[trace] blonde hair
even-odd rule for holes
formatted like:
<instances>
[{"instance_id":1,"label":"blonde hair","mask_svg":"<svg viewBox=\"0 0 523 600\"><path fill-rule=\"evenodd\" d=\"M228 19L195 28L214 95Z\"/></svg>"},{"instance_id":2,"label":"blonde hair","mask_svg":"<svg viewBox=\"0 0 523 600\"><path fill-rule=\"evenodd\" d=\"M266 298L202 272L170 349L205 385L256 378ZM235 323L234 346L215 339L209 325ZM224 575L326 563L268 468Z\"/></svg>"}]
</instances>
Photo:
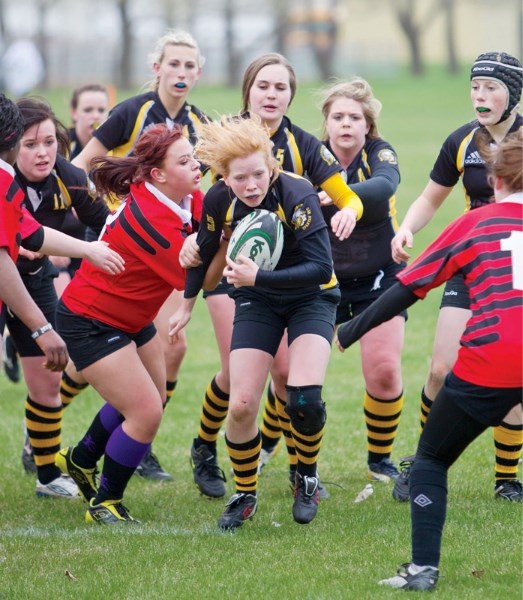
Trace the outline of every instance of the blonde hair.
<instances>
[{"instance_id":1,"label":"blonde hair","mask_svg":"<svg viewBox=\"0 0 523 600\"><path fill-rule=\"evenodd\" d=\"M368 139L377 139L381 137L378 130L377 124L377 120L381 111L382 105L380 101L374 97L372 89L369 83L362 78L354 77L348 81L342 82L338 82L325 89L320 91L321 109L324 119L322 139L327 141L328 137L325 126L325 122L329 115L332 105L337 98L346 98L354 100L360 103L362 107L364 116L369 127L369 131L367 135Z\"/></svg>"},{"instance_id":2,"label":"blonde hair","mask_svg":"<svg viewBox=\"0 0 523 600\"><path fill-rule=\"evenodd\" d=\"M205 59L201 53L198 44L191 34L183 30L169 29L162 37L157 40L153 50L149 55L149 62L151 69L156 64L161 64L165 56L165 51L167 46L182 46L194 49L196 51L198 67L201 69L205 63ZM157 91L159 83L157 76L149 83L149 88L154 91Z\"/></svg>"},{"instance_id":3,"label":"blonde hair","mask_svg":"<svg viewBox=\"0 0 523 600\"><path fill-rule=\"evenodd\" d=\"M279 171L279 164L272 152L273 144L270 139L268 131L256 114L247 119L237 116L222 117L220 121L215 121L203 124L200 129L198 141L195 147L195 156L204 164L212 169L217 175L228 176L230 162L235 159L245 157L257 152L261 153L264 157L267 165L276 178Z\"/></svg>"}]
</instances>

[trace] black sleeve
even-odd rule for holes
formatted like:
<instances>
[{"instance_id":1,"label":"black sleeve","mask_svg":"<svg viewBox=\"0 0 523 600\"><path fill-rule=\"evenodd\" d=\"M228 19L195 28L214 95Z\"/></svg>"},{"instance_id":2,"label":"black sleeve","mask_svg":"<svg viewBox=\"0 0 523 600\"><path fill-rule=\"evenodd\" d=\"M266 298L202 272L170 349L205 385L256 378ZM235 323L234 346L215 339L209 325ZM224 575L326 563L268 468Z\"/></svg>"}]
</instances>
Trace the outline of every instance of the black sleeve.
<instances>
[{"instance_id":1,"label":"black sleeve","mask_svg":"<svg viewBox=\"0 0 523 600\"><path fill-rule=\"evenodd\" d=\"M347 348L358 340L366 333L380 324L389 320L415 303L419 298L400 282L398 282L387 290L362 313L351 320L339 326L337 333L338 339L343 348Z\"/></svg>"},{"instance_id":2,"label":"black sleeve","mask_svg":"<svg viewBox=\"0 0 523 600\"><path fill-rule=\"evenodd\" d=\"M297 288L328 283L332 277L333 269L329 239L327 230L325 226L308 236L300 238L300 247L304 260L297 264L274 271L259 270L256 277L255 286L288 289Z\"/></svg>"},{"instance_id":3,"label":"black sleeve","mask_svg":"<svg viewBox=\"0 0 523 600\"><path fill-rule=\"evenodd\" d=\"M44 242L44 228L40 227L40 228L26 238L23 239L22 242L23 247L31 251L35 252L39 251L42 246Z\"/></svg>"}]
</instances>

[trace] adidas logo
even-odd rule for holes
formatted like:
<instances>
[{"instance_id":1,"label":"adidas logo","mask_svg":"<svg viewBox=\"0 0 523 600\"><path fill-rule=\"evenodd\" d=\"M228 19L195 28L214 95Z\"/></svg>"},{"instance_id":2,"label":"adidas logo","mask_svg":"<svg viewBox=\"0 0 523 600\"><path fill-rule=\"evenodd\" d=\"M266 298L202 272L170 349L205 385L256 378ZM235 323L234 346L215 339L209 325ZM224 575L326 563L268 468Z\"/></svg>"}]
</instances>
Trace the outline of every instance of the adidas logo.
<instances>
[{"instance_id":1,"label":"adidas logo","mask_svg":"<svg viewBox=\"0 0 523 600\"><path fill-rule=\"evenodd\" d=\"M470 155L466 156L464 163L465 165L476 164L484 164L484 160L481 157L478 151L473 151Z\"/></svg>"}]
</instances>

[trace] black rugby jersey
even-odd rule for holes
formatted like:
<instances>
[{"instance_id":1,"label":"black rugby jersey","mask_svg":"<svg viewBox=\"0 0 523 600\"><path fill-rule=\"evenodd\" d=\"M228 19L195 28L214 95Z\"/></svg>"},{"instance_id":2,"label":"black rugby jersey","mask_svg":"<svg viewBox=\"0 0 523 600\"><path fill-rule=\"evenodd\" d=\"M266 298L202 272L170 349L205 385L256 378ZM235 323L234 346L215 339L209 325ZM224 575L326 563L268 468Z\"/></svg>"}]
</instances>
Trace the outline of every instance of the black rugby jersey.
<instances>
[{"instance_id":1,"label":"black rugby jersey","mask_svg":"<svg viewBox=\"0 0 523 600\"><path fill-rule=\"evenodd\" d=\"M341 166L333 155L320 140L313 135L293 124L288 117L284 116L279 128L271 136L271 140L274 144L273 153L284 171L292 172L305 177L315 186L319 186L333 175L342 171Z\"/></svg>"},{"instance_id":2,"label":"black rugby jersey","mask_svg":"<svg viewBox=\"0 0 523 600\"><path fill-rule=\"evenodd\" d=\"M465 210L473 209L491 202L493 198L493 191L488 181L488 173L483 159L480 155L477 144L477 134L481 127L478 121L474 120L462 126L450 134L443 144L435 164L430 174L430 178L437 184L447 187L454 187L461 177L465 192L466 203ZM523 125L523 117L519 113L508 133L516 132Z\"/></svg>"},{"instance_id":3,"label":"black rugby jersey","mask_svg":"<svg viewBox=\"0 0 523 600\"><path fill-rule=\"evenodd\" d=\"M314 263L317 268L317 282L301 281L299 277L281 287L304 289L319 289L323 283L327 287L337 284L333 274L332 262L326 224L322 215L316 191L307 180L292 173L282 172L271 186L265 198L257 208L262 208L276 213L283 222L284 242L282 254L275 271L289 270L294 266L308 262ZM190 298L195 297L201 288L207 269L219 247L223 227L228 226L233 230L239 221L253 210L235 197L230 189L220 180L209 189L204 198L202 216L197 238L203 265L187 270L185 297ZM267 287L271 286L270 282L271 272L263 272L263 281L267 280Z\"/></svg>"},{"instance_id":4,"label":"black rugby jersey","mask_svg":"<svg viewBox=\"0 0 523 600\"><path fill-rule=\"evenodd\" d=\"M107 119L93 132L93 136L97 139L115 156L126 156L132 153L134 147L142 132L150 125L162 123L171 124L175 123L182 126L185 134L194 146L197 140L197 132L202 121L209 120L202 111L186 102L182 107L174 119L171 119L156 92L150 91L127 99L117 105L111 110Z\"/></svg>"},{"instance_id":5,"label":"black rugby jersey","mask_svg":"<svg viewBox=\"0 0 523 600\"><path fill-rule=\"evenodd\" d=\"M79 220L85 225L89 226L98 234L102 229L109 211L104 201L97 196L94 186L90 181L83 170L73 165L61 155L57 155L55 166L48 177L44 181L35 183L27 181L15 164L16 180L25 194L24 205L40 224L60 231L64 230L64 224L69 208L74 208ZM21 273L34 272L46 261L48 257L32 260L19 256L17 265Z\"/></svg>"},{"instance_id":6,"label":"black rugby jersey","mask_svg":"<svg viewBox=\"0 0 523 600\"><path fill-rule=\"evenodd\" d=\"M391 261L391 242L397 228L395 198L395 193L400 181L397 155L389 143L381 139L367 139L364 146L346 170L342 173L351 190L357 194L363 203L363 214L348 239L340 241L329 227L329 234L335 271L339 280L374 275L381 267ZM325 218L328 223L338 209L332 205L321 207Z\"/></svg>"}]
</instances>

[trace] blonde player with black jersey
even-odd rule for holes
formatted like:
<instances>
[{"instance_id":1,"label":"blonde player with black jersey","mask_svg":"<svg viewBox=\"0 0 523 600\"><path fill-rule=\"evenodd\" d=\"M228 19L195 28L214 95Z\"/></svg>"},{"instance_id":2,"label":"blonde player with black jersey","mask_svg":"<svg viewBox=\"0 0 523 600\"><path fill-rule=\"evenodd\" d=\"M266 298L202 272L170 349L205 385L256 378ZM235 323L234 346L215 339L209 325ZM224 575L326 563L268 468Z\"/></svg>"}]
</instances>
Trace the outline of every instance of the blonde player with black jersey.
<instances>
[{"instance_id":1,"label":"blonde player with black jersey","mask_svg":"<svg viewBox=\"0 0 523 600\"><path fill-rule=\"evenodd\" d=\"M341 174L342 169L330 151L314 136L292 123L286 113L296 93L297 81L294 69L285 57L277 53L268 53L252 61L245 71L242 84L242 116L247 119L251 114L261 118L273 144L272 151L283 170L304 176L327 193L340 209L332 218L330 225L335 235L343 239L349 236L362 212L361 200L347 185ZM226 492L223 473L217 463L216 443L228 410L230 385L229 370L229 356L234 306L227 294L228 284L223 280L215 291L204 294L213 324L221 359L220 370L208 385L203 401L198 432L191 450L194 480L201 493L210 497L223 497ZM262 436L261 468L275 450L283 428L288 452L290 482L294 485L297 457L288 416L285 411L285 385L287 381L288 365L286 344L284 342L271 367L272 384L269 388L261 432ZM320 485L322 497L328 496L327 490ZM225 189L223 201L227 201L227 193ZM187 265L196 264L188 260Z\"/></svg>"},{"instance_id":2,"label":"blonde player with black jersey","mask_svg":"<svg viewBox=\"0 0 523 600\"><path fill-rule=\"evenodd\" d=\"M343 168L343 173L353 192L360 197L365 210L350 237L342 242L330 232L334 267L341 291L341 299L337 314L337 324L353 318L383 294L395 281L394 275L403 268L392 260L390 243L397 229L396 218L395 195L400 179L397 156L393 147L379 135L377 123L382 104L374 97L369 83L359 77L348 81L334 84L323 91L321 108L324 119L324 141ZM403 403L403 390L401 360L406 313L404 312L369 332L360 341L361 362L365 386L363 406L367 431L367 459L369 479L387 482L398 478L399 472L390 458L400 419ZM323 207L324 216L328 222L338 209L326 202Z\"/></svg>"},{"instance_id":3,"label":"blonde player with black jersey","mask_svg":"<svg viewBox=\"0 0 523 600\"><path fill-rule=\"evenodd\" d=\"M281 171L272 151L272 143L259 119L240 119L204 124L196 152L197 157L223 177L205 195L201 226L197 238L203 265L188 270L184 301L170 320L172 337L188 323L209 266L219 249L222 231L230 227L233 231L238 221L258 207L275 213L283 220L284 242L282 255L274 271L263 271L249 258L238 256L235 263L228 258L225 274L235 306L230 356L230 396L225 439L234 474L235 490L218 522L222 529L238 528L257 511L258 465L261 447L261 437L257 422L258 409L271 365L286 332L289 364L286 386L286 413L295 445L297 458L294 487L293 519L302 525L313 520L318 510L319 495L316 465L321 445L326 418L325 404L322 398L322 387L328 362L339 293L333 271L327 229L315 190L304 178Z\"/></svg>"}]
</instances>

